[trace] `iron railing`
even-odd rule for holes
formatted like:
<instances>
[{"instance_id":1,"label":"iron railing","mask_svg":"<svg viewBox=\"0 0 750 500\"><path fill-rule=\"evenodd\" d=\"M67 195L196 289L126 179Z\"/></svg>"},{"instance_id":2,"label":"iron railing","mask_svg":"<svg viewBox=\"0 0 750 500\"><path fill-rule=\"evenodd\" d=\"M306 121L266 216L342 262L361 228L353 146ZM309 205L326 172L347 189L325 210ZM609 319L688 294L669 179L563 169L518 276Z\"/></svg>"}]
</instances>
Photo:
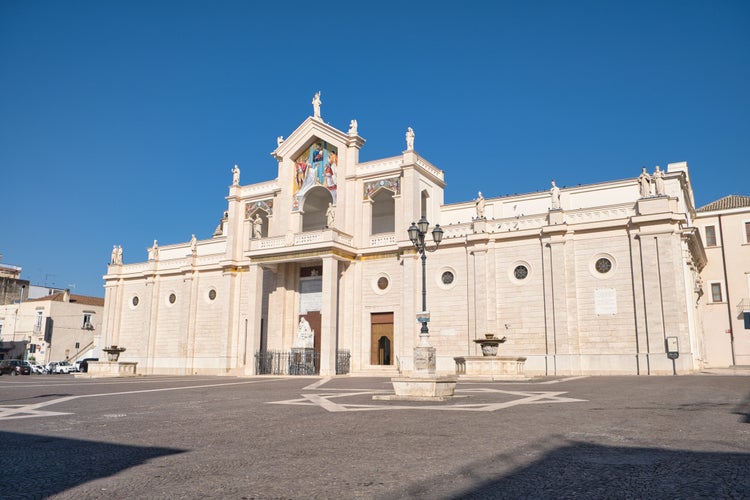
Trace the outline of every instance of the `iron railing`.
<instances>
[{"instance_id":1,"label":"iron railing","mask_svg":"<svg viewBox=\"0 0 750 500\"><path fill-rule=\"evenodd\" d=\"M317 375L320 371L320 353L310 349L304 349L300 348L289 351L259 351L255 353L256 365L256 374L261 375ZM351 355L349 350L338 350L336 358L336 374L349 374L350 362Z\"/></svg>"}]
</instances>

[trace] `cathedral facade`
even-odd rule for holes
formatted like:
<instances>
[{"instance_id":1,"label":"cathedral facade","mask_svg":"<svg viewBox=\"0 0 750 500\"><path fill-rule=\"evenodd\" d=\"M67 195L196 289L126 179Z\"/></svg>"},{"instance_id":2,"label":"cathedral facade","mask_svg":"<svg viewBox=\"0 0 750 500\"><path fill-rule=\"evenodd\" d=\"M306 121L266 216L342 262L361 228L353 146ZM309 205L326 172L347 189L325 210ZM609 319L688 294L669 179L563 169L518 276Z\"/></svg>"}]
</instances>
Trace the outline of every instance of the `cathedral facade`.
<instances>
[{"instance_id":1,"label":"cathedral facade","mask_svg":"<svg viewBox=\"0 0 750 500\"><path fill-rule=\"evenodd\" d=\"M475 341L490 333L508 339L500 347L502 355L525 357L525 375L654 374L691 373L707 364L698 303L702 293L699 273L707 261L701 238L693 223L695 211L687 163L675 163L641 177L567 188L503 197L444 204L445 173L415 151L413 130L406 132L406 148L400 155L361 163L358 154L364 143L353 120L345 133L324 122L314 99L314 112L271 153L279 165L275 179L243 186L236 166L224 218L212 238L164 246L152 245L144 262L124 264L116 247L106 275L103 346L126 346L120 360L137 361L139 374L269 374L267 361L288 366L301 351L314 353L314 373L389 376L412 371L414 346L418 343L424 282L431 344L436 348L437 372L455 373L455 357L482 355ZM444 230L438 250L427 254L423 277L422 262L406 230L423 218ZM427 250L436 247L428 231Z\"/></svg>"}]
</instances>

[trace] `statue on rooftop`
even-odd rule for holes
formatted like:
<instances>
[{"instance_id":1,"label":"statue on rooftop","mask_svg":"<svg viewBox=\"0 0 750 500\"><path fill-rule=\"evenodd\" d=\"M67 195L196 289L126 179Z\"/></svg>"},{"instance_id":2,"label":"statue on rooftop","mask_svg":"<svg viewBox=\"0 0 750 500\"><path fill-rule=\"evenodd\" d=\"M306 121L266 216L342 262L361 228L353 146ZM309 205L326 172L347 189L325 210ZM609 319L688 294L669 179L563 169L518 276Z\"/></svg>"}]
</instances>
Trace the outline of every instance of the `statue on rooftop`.
<instances>
[{"instance_id":1,"label":"statue on rooftop","mask_svg":"<svg viewBox=\"0 0 750 500\"><path fill-rule=\"evenodd\" d=\"M406 138L407 150L410 151L414 149L414 141L415 135L413 129L410 127L408 127L405 137Z\"/></svg>"},{"instance_id":2,"label":"statue on rooftop","mask_svg":"<svg viewBox=\"0 0 750 500\"><path fill-rule=\"evenodd\" d=\"M638 182L640 193L641 198L645 198L651 196L651 179L650 175L646 172L646 167L642 167L642 172L638 178Z\"/></svg>"},{"instance_id":3,"label":"statue on rooftop","mask_svg":"<svg viewBox=\"0 0 750 500\"><path fill-rule=\"evenodd\" d=\"M656 196L661 196L665 195L664 173L658 165L655 167L655 171L652 177L654 183Z\"/></svg>"},{"instance_id":4,"label":"statue on rooftop","mask_svg":"<svg viewBox=\"0 0 750 500\"><path fill-rule=\"evenodd\" d=\"M350 123L348 133L350 135L357 135L358 133L357 129L358 125L357 121L358 120L354 119L350 121Z\"/></svg>"},{"instance_id":5,"label":"statue on rooftop","mask_svg":"<svg viewBox=\"0 0 750 500\"><path fill-rule=\"evenodd\" d=\"M476 211L476 219L485 219L485 199L480 191L477 198L475 203Z\"/></svg>"},{"instance_id":6,"label":"statue on rooftop","mask_svg":"<svg viewBox=\"0 0 750 500\"><path fill-rule=\"evenodd\" d=\"M320 98L320 96L321 92L319 91L317 92L316 92L312 101L312 103L314 110L314 118L319 118L321 117L320 113L320 109L322 102Z\"/></svg>"},{"instance_id":7,"label":"statue on rooftop","mask_svg":"<svg viewBox=\"0 0 750 500\"><path fill-rule=\"evenodd\" d=\"M158 258L158 254L159 250L157 240L155 239L153 243L153 246L148 249L148 260L157 260Z\"/></svg>"},{"instance_id":8,"label":"statue on rooftop","mask_svg":"<svg viewBox=\"0 0 750 500\"><path fill-rule=\"evenodd\" d=\"M235 186L239 185L240 175L240 170L237 164L235 164L233 170L232 168L233 178L232 185Z\"/></svg>"},{"instance_id":9,"label":"statue on rooftop","mask_svg":"<svg viewBox=\"0 0 750 500\"><path fill-rule=\"evenodd\" d=\"M560 189L556 185L555 181L553 179L551 182L551 187L550 191L551 197L551 209L556 210L561 209L560 198Z\"/></svg>"}]
</instances>

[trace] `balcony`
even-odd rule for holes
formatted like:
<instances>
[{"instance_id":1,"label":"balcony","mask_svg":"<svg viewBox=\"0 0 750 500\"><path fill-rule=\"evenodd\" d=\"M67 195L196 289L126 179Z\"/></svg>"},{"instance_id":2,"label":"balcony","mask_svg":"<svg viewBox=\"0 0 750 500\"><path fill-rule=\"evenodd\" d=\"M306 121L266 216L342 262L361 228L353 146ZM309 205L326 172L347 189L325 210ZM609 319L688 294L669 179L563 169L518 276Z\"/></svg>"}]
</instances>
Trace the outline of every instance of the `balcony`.
<instances>
[{"instance_id":1,"label":"balcony","mask_svg":"<svg viewBox=\"0 0 750 500\"><path fill-rule=\"evenodd\" d=\"M737 313L740 314L746 313L750 313L750 298L743 298L737 305Z\"/></svg>"},{"instance_id":2,"label":"balcony","mask_svg":"<svg viewBox=\"0 0 750 500\"><path fill-rule=\"evenodd\" d=\"M337 248L345 252L353 253L353 237L334 228L328 228L319 230L303 232L294 234L290 233L284 236L269 237L250 240L249 257L262 257L293 252L316 251L327 251L333 248Z\"/></svg>"}]
</instances>

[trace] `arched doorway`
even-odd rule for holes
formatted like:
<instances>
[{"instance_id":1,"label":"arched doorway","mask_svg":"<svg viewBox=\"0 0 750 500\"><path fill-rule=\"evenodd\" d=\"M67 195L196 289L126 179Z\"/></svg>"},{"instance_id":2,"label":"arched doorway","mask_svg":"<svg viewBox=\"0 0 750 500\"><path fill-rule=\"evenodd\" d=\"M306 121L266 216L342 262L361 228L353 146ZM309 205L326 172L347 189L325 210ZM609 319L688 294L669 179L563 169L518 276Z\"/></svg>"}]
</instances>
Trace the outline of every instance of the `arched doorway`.
<instances>
[{"instance_id":1,"label":"arched doorway","mask_svg":"<svg viewBox=\"0 0 750 500\"><path fill-rule=\"evenodd\" d=\"M394 349L393 342L394 328L392 311L385 313L371 313L371 365L392 365Z\"/></svg>"}]
</instances>

